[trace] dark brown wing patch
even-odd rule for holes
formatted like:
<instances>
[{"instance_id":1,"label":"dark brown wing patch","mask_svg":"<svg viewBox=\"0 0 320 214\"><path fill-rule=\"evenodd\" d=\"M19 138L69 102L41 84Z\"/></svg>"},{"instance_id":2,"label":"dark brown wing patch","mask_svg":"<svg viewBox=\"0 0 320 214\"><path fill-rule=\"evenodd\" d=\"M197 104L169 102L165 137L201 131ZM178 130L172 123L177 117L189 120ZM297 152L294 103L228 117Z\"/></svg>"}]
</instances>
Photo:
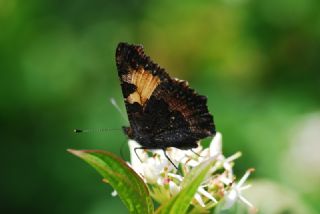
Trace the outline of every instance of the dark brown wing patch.
<instances>
[{"instance_id":1,"label":"dark brown wing patch","mask_svg":"<svg viewBox=\"0 0 320 214\"><path fill-rule=\"evenodd\" d=\"M187 82L176 79L172 79L171 81L164 83L155 92L153 96L157 97L157 99L162 99L168 104L170 111L177 111L181 113L186 121L189 125L190 130L196 137L200 139L215 134L215 126L213 122L213 117L209 112L207 106L207 98L204 96L198 95L193 89L189 88Z\"/></svg>"}]
</instances>

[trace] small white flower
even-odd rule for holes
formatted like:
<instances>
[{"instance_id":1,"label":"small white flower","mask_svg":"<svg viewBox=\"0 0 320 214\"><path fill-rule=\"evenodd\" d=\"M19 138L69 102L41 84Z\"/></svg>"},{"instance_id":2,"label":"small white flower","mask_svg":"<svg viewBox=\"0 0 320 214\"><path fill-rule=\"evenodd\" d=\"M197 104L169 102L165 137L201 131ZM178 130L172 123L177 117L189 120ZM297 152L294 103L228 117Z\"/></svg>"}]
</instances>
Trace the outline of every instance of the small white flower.
<instances>
[{"instance_id":1,"label":"small white flower","mask_svg":"<svg viewBox=\"0 0 320 214\"><path fill-rule=\"evenodd\" d=\"M178 173L176 169L165 156L162 150L152 150L153 155L149 156L145 150L137 149L135 154L134 149L141 146L133 140L129 140L129 144L131 159L130 165L142 178L146 184L148 184L151 196L161 204L165 202L178 193L181 189L181 184L184 178L191 170L202 162L210 158L215 160L215 164L211 169L208 176L199 187L192 203L194 206L198 206L202 209L210 209L216 205L223 199L225 199L225 207L230 208L238 199L250 207L253 207L249 201L241 195L241 191L249 187L250 186L243 186L248 177L253 170L248 170L238 183L234 182L235 178L233 174L233 161L241 156L241 153L239 152L227 158L225 158L222 152L222 137L221 133L217 133L210 144L209 148L203 149L201 145L192 151L188 150L183 150L172 148L167 149L167 154L176 165L180 164L182 172Z\"/></svg>"},{"instance_id":2,"label":"small white flower","mask_svg":"<svg viewBox=\"0 0 320 214\"><path fill-rule=\"evenodd\" d=\"M175 182L171 181L169 181L169 187L171 195L173 196L179 193L179 192L181 188L178 186L177 185Z\"/></svg>"},{"instance_id":3,"label":"small white flower","mask_svg":"<svg viewBox=\"0 0 320 214\"><path fill-rule=\"evenodd\" d=\"M228 209L233 206L235 202L239 200L240 201L242 202L250 208L254 208L254 206L241 194L243 190L247 189L251 187L252 186L248 185L243 186L245 182L253 171L255 170L253 169L248 169L244 175L240 180L238 183L236 183L232 184L231 189L226 193L225 202L223 209Z\"/></svg>"}]
</instances>

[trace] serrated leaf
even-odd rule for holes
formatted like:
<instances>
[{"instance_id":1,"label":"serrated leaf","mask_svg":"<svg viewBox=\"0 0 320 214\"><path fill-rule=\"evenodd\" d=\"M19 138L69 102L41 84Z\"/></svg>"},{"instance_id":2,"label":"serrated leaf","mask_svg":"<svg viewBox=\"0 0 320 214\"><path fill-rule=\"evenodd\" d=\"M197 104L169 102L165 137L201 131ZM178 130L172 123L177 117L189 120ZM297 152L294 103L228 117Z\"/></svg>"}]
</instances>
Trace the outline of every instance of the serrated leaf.
<instances>
[{"instance_id":1,"label":"serrated leaf","mask_svg":"<svg viewBox=\"0 0 320 214\"><path fill-rule=\"evenodd\" d=\"M157 214L174 214L178 213L181 214L186 213L194 196L196 193L198 188L206 176L208 172L213 165L215 161L215 159L209 159L193 169L188 175L189 176L185 177L182 183L182 189L178 194L165 204L159 207L156 211Z\"/></svg>"},{"instance_id":2,"label":"serrated leaf","mask_svg":"<svg viewBox=\"0 0 320 214\"><path fill-rule=\"evenodd\" d=\"M127 207L130 213L141 214L146 214L153 213L154 211L153 203L146 186L142 179L121 159L109 152L96 150L75 150L69 149L68 151L73 154L79 157L88 163L98 171L102 176L104 181L110 184L117 192L119 196L123 202Z\"/></svg>"}]
</instances>

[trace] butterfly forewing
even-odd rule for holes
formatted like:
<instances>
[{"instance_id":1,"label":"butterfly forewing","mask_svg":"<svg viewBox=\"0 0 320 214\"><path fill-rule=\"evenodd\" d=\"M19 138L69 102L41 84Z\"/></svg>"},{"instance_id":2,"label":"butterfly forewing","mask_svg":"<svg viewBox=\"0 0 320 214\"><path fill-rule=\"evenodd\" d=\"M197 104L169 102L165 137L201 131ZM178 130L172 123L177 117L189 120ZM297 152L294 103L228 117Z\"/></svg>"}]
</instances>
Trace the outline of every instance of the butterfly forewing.
<instances>
[{"instance_id":1,"label":"butterfly forewing","mask_svg":"<svg viewBox=\"0 0 320 214\"><path fill-rule=\"evenodd\" d=\"M144 53L142 46L138 45L131 45L124 43L119 43L116 53L116 61L123 94L125 101L130 127L125 129L128 136L136 141L146 148L154 149L158 148L165 149L168 147L176 147L182 149L188 149L197 147L196 141L215 134L215 128L212 115L208 111L206 103L206 97L199 95L193 90L189 88L187 82L170 78L169 75L148 57Z\"/></svg>"}]
</instances>

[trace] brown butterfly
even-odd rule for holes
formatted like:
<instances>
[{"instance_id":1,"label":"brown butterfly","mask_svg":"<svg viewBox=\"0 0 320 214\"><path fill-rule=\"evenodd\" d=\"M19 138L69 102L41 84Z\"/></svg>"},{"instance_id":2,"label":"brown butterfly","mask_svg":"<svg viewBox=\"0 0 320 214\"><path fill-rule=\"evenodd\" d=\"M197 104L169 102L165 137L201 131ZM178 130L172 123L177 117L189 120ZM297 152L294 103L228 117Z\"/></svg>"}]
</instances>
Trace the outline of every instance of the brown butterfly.
<instances>
[{"instance_id":1,"label":"brown butterfly","mask_svg":"<svg viewBox=\"0 0 320 214\"><path fill-rule=\"evenodd\" d=\"M172 164L177 168L166 154L167 147L173 147L186 150L198 147L197 141L206 137L215 135L215 127L213 117L209 112L207 106L207 97L198 94L188 86L188 82L172 78L168 74L165 70L161 68L146 55L141 45L132 45L125 43L119 43L116 52L116 63L129 121L131 127L123 127L125 134L131 139L135 140L142 146L135 149L162 149L165 155Z\"/></svg>"}]
</instances>

